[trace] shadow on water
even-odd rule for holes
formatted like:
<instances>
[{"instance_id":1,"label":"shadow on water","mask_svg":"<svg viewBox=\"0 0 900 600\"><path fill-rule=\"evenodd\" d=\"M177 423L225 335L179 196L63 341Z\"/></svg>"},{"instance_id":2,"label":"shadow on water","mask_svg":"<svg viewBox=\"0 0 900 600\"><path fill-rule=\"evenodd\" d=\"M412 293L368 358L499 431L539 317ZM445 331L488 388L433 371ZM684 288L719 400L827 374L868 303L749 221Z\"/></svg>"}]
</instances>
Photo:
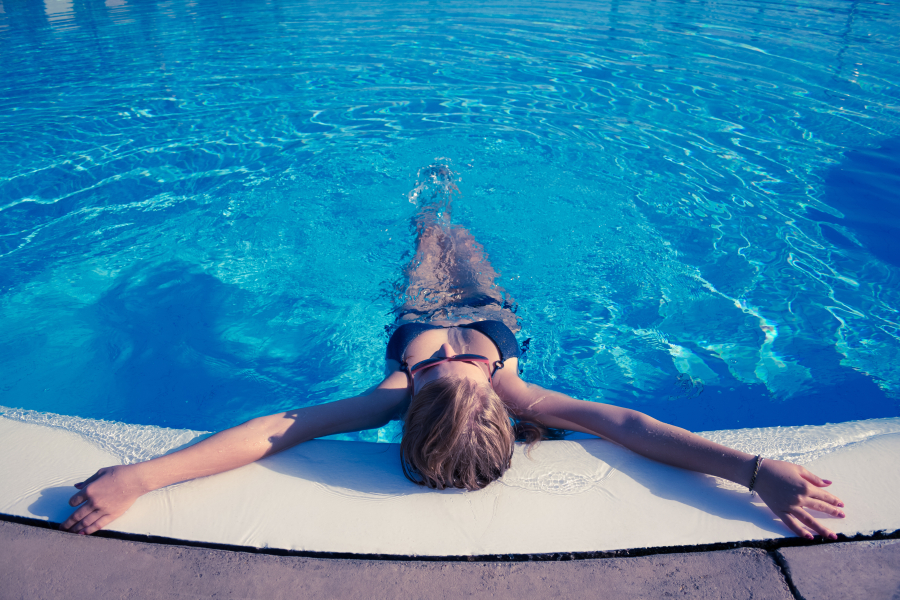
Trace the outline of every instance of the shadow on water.
<instances>
[{"instance_id":1,"label":"shadow on water","mask_svg":"<svg viewBox=\"0 0 900 600\"><path fill-rule=\"evenodd\" d=\"M276 405L280 399L297 401L296 389L305 379L291 358L275 357L257 347L273 327L269 324L298 301L268 297L263 299L178 261L155 266L138 265L122 273L113 286L77 316L93 330L91 372L84 377L106 378L106 406L96 406L101 417L147 424L197 429L221 428L236 424L250 413ZM315 340L307 337L305 351L324 353ZM77 414L91 418L83 405Z\"/></svg>"},{"instance_id":2,"label":"shadow on water","mask_svg":"<svg viewBox=\"0 0 900 600\"><path fill-rule=\"evenodd\" d=\"M895 266L900 266L900 138L890 138L875 149L854 150L847 153L841 163L830 170L825 177L826 192L823 201L844 215L841 219L814 209L806 209L809 217L824 224L822 228L823 235L832 243L843 249L854 250L860 246L830 224L842 226L858 239L860 244L878 259Z\"/></svg>"}]
</instances>

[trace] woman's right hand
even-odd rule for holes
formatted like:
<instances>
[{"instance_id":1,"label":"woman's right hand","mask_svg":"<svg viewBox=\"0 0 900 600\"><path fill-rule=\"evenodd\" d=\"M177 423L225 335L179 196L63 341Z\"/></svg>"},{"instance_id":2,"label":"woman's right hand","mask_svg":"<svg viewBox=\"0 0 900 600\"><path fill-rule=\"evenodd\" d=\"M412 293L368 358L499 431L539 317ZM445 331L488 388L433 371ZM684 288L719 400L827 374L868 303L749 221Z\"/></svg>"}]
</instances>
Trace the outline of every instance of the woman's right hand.
<instances>
[{"instance_id":1,"label":"woman's right hand","mask_svg":"<svg viewBox=\"0 0 900 600\"><path fill-rule=\"evenodd\" d=\"M102 468L84 482L76 483L74 487L79 490L69 501L70 506L82 505L65 521L60 526L61 530L88 535L103 528L126 512L140 496L147 492L138 478L132 465Z\"/></svg>"},{"instance_id":2,"label":"woman's right hand","mask_svg":"<svg viewBox=\"0 0 900 600\"><path fill-rule=\"evenodd\" d=\"M103 528L126 512L142 494L169 485L238 468L312 438L334 434L376 428L385 425L407 398L408 383L404 372L397 371L390 374L378 387L363 395L339 401L253 419L241 425L223 431L181 450L141 463L103 468L85 481L74 485L79 490L68 503L79 507L59 528L65 531L82 534L90 534Z\"/></svg>"}]
</instances>

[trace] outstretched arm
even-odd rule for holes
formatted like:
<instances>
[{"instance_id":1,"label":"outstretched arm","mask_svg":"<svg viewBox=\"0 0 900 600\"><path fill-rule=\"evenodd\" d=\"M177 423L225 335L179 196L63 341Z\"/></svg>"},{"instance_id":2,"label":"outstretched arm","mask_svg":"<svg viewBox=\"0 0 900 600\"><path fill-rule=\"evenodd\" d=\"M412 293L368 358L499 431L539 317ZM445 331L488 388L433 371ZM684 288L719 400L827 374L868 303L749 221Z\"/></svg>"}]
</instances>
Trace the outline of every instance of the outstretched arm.
<instances>
[{"instance_id":1,"label":"outstretched arm","mask_svg":"<svg viewBox=\"0 0 900 600\"><path fill-rule=\"evenodd\" d=\"M519 418L556 428L579 431L603 437L651 459L667 464L724 478L742 485L749 485L756 465L754 456L720 445L680 428L666 424L634 410L593 402L580 401L560 393L549 391L516 378L505 383L501 394ZM820 478L801 466L767 458L761 464L754 489L771 510L797 535L809 539L813 537L809 530L831 539L836 539L836 534L817 521L804 509L812 509L838 517L844 517L843 504L838 498L824 490L831 482Z\"/></svg>"},{"instance_id":2,"label":"outstretched arm","mask_svg":"<svg viewBox=\"0 0 900 600\"><path fill-rule=\"evenodd\" d=\"M237 468L311 439L333 434L381 427L394 417L407 396L405 374L401 377L389 376L381 385L367 394L335 402L257 418L230 429L225 430L183 450L138 464L117 466L101 469L89 479L74 486L79 490L69 501L70 506L80 506L59 528L73 533L90 534L102 528L126 512L141 495L172 484Z\"/></svg>"}]
</instances>

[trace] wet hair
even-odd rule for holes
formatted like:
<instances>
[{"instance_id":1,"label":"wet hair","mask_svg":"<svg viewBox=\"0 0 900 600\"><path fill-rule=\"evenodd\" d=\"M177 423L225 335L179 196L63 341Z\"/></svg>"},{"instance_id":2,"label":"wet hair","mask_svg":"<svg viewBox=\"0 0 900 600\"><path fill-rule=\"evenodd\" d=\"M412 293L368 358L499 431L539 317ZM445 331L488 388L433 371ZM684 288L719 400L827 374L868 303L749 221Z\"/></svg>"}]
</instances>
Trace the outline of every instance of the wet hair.
<instances>
[{"instance_id":1,"label":"wet hair","mask_svg":"<svg viewBox=\"0 0 900 600\"><path fill-rule=\"evenodd\" d=\"M469 379L451 376L437 379L423 386L411 401L404 423L401 445L401 461L404 475L415 483L437 489L453 487L471 490L481 489L501 477L510 466L516 439L520 438L531 444L543 438L544 429L532 424L513 423L507 407L487 382L479 383Z\"/></svg>"}]
</instances>

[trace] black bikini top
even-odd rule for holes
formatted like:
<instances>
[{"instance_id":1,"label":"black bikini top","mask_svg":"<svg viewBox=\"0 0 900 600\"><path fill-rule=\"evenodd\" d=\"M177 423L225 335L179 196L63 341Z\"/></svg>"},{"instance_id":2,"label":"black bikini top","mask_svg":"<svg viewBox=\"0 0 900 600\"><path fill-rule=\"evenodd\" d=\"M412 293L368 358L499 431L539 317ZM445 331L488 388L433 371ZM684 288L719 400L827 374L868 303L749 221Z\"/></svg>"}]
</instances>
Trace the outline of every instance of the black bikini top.
<instances>
[{"instance_id":1,"label":"black bikini top","mask_svg":"<svg viewBox=\"0 0 900 600\"><path fill-rule=\"evenodd\" d=\"M400 326L394 331L389 340L387 347L386 358L400 362L402 367L406 367L403 358L410 343L423 332L435 329L444 329L454 327L472 329L488 337L497 347L500 358L494 365L493 373L504 366L505 361L510 358L518 358L520 354L518 344L513 333L503 322L494 320L485 320L459 325L443 326L417 322L407 323Z\"/></svg>"}]
</instances>

